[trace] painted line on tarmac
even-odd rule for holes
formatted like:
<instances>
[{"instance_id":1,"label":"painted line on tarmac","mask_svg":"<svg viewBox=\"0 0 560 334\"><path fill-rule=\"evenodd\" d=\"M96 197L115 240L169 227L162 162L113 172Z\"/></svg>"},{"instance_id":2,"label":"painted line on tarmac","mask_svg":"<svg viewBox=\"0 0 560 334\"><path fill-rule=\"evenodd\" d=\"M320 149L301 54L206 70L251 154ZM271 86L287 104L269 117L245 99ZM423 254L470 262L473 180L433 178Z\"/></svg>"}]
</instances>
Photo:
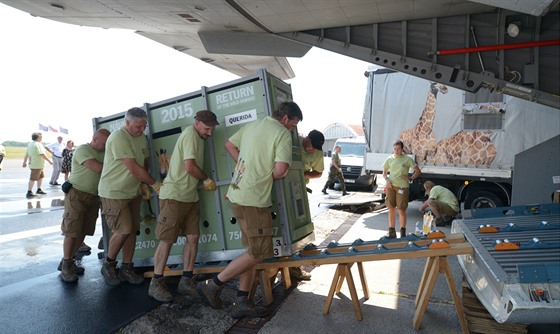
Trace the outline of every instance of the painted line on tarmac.
<instances>
[{"instance_id":1,"label":"painted line on tarmac","mask_svg":"<svg viewBox=\"0 0 560 334\"><path fill-rule=\"evenodd\" d=\"M19 232L2 235L0 235L0 244L3 243L37 236L59 232L60 232L60 225L53 226L47 227L37 229Z\"/></svg>"}]
</instances>

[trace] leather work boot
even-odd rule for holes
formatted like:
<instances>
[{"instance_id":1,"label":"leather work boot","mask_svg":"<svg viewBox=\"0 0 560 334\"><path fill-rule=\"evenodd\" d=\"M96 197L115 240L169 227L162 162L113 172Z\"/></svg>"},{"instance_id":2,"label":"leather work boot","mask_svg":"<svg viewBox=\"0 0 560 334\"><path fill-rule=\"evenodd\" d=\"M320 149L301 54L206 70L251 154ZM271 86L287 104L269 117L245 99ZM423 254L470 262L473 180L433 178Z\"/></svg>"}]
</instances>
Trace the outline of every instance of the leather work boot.
<instances>
[{"instance_id":1,"label":"leather work boot","mask_svg":"<svg viewBox=\"0 0 560 334\"><path fill-rule=\"evenodd\" d=\"M81 266L79 266L75 263L75 259L74 261L74 270L77 275L83 275L85 271L85 268ZM57 268L58 271L60 271L62 270L62 266L64 261L62 258Z\"/></svg>"},{"instance_id":2,"label":"leather work boot","mask_svg":"<svg viewBox=\"0 0 560 334\"><path fill-rule=\"evenodd\" d=\"M177 293L181 294L182 295L187 295L192 297L195 298L199 296L197 290L197 285L194 276L190 278L185 277L181 277L177 289Z\"/></svg>"},{"instance_id":3,"label":"leather work boot","mask_svg":"<svg viewBox=\"0 0 560 334\"><path fill-rule=\"evenodd\" d=\"M388 232L386 235L387 238L396 238L396 233L395 228L390 228L389 227Z\"/></svg>"},{"instance_id":4,"label":"leather work boot","mask_svg":"<svg viewBox=\"0 0 560 334\"><path fill-rule=\"evenodd\" d=\"M143 283L144 282L144 278L136 273L133 267L133 263L129 263L131 264L122 264L118 274L118 279L122 282L129 282L130 284L139 285Z\"/></svg>"},{"instance_id":5,"label":"leather work boot","mask_svg":"<svg viewBox=\"0 0 560 334\"><path fill-rule=\"evenodd\" d=\"M266 307L260 306L255 305L252 300L250 300L243 296L244 297L237 297L231 310L231 315L234 319L238 319L243 317L258 318L266 317L270 313Z\"/></svg>"},{"instance_id":6,"label":"leather work boot","mask_svg":"<svg viewBox=\"0 0 560 334\"><path fill-rule=\"evenodd\" d=\"M75 266L75 262L72 258L71 260L63 261L62 262L61 268L61 272L59 275L64 282L69 283L74 283L78 281L78 277L75 271L76 265Z\"/></svg>"},{"instance_id":7,"label":"leather work boot","mask_svg":"<svg viewBox=\"0 0 560 334\"><path fill-rule=\"evenodd\" d=\"M406 228L400 228L400 238L405 238L406 236Z\"/></svg>"},{"instance_id":8,"label":"leather work boot","mask_svg":"<svg viewBox=\"0 0 560 334\"><path fill-rule=\"evenodd\" d=\"M215 309L219 309L223 308L223 302L220 296L221 290L224 288L218 286L214 283L212 279L207 280L202 282L197 283L197 289L198 295L202 297L205 302L210 306Z\"/></svg>"},{"instance_id":9,"label":"leather work boot","mask_svg":"<svg viewBox=\"0 0 560 334\"><path fill-rule=\"evenodd\" d=\"M173 299L173 295L169 290L165 282L165 277L157 278L153 278L151 279L148 292L148 296L153 298L160 302L171 302Z\"/></svg>"},{"instance_id":10,"label":"leather work boot","mask_svg":"<svg viewBox=\"0 0 560 334\"><path fill-rule=\"evenodd\" d=\"M120 285L121 282L118 276L116 265L117 265L117 261L114 261L108 262L105 258L101 269L101 274L102 274L104 278L106 283L111 286L116 286Z\"/></svg>"}]
</instances>

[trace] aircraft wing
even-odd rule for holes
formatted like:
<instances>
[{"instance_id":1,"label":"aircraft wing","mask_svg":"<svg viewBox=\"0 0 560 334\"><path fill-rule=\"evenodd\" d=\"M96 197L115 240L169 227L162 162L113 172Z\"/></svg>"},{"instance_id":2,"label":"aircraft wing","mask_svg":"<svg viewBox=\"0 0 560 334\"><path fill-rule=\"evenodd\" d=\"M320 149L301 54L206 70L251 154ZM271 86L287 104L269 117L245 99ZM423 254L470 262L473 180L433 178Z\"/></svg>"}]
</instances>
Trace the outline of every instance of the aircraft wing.
<instances>
[{"instance_id":1,"label":"aircraft wing","mask_svg":"<svg viewBox=\"0 0 560 334\"><path fill-rule=\"evenodd\" d=\"M131 29L141 35L240 76L252 74L259 68L263 68L282 79L295 77L286 57L302 57L312 46L280 35L285 33L371 24L493 12L499 7L535 15L546 13L550 7L558 4L558 0L519 0L515 1L489 0L344 0L337 1L327 0L263 0L259 1L245 0L163 0L159 1L137 0L0 0L2 3L40 17L71 24L106 28Z\"/></svg>"}]
</instances>

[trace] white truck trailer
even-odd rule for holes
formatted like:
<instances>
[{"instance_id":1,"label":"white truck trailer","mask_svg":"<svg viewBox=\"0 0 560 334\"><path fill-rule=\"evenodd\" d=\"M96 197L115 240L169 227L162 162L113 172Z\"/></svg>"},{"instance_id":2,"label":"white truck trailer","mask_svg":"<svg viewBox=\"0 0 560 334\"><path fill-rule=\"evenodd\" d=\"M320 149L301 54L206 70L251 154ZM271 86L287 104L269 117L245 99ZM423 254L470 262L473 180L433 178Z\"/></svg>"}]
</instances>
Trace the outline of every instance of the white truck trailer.
<instances>
[{"instance_id":1,"label":"white truck trailer","mask_svg":"<svg viewBox=\"0 0 560 334\"><path fill-rule=\"evenodd\" d=\"M414 158L422 171L421 175L411 186L410 200L425 198L422 182L429 179L453 191L465 209L507 206L514 204L548 203L552 201L551 194L560 188L560 174L558 146L560 139L560 110L483 89L475 94L459 90L405 74L385 69L367 71L368 82L363 122L368 151L364 163L367 170L383 173L383 161L393 152L392 144L398 139L403 140L405 152ZM523 168L523 173L514 172L517 160L527 156L534 156L532 166ZM525 194L515 203L516 180L518 192ZM533 150L536 154L527 155Z\"/></svg>"}]
</instances>

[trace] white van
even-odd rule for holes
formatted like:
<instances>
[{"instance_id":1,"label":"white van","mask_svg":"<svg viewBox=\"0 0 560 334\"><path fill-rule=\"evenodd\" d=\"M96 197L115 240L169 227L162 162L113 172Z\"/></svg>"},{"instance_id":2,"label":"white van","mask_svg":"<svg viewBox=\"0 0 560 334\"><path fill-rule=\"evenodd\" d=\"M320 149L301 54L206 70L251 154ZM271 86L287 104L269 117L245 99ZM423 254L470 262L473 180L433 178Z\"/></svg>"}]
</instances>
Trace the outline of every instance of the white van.
<instances>
[{"instance_id":1,"label":"white van","mask_svg":"<svg viewBox=\"0 0 560 334\"><path fill-rule=\"evenodd\" d=\"M376 174L365 169L365 155L366 151L365 136L358 136L360 137L348 138L340 138L335 142L335 146L341 146L341 151L340 155L341 161L341 166L345 184L348 189L371 191L375 191L376 181Z\"/></svg>"}]
</instances>

